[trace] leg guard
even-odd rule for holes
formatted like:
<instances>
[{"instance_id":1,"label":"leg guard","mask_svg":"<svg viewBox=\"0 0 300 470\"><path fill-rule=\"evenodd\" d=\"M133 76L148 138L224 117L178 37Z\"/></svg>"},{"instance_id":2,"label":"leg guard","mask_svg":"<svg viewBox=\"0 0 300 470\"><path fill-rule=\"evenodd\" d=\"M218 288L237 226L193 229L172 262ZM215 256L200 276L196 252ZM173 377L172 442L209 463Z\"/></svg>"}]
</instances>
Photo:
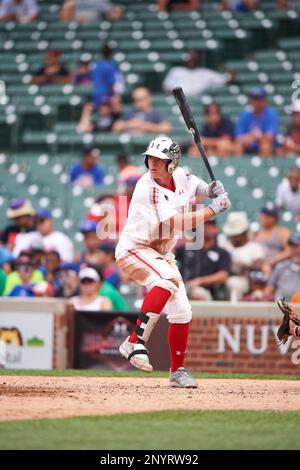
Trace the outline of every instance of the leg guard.
<instances>
[{"instance_id":1,"label":"leg guard","mask_svg":"<svg viewBox=\"0 0 300 470\"><path fill-rule=\"evenodd\" d=\"M159 319L159 314L155 313L149 312L145 314L141 312L139 315L138 319L140 320L141 324L135 326L135 331L140 342L144 343L143 344L147 342L156 324Z\"/></svg>"}]
</instances>

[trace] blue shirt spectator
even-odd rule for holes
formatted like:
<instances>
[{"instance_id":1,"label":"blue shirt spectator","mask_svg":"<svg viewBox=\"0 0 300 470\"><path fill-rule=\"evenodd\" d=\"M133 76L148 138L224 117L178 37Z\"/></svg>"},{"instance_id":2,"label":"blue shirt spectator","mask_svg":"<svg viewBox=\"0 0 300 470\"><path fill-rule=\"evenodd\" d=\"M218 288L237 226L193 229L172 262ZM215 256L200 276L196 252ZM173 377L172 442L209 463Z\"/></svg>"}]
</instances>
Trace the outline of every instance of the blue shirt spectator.
<instances>
[{"instance_id":1,"label":"blue shirt spectator","mask_svg":"<svg viewBox=\"0 0 300 470\"><path fill-rule=\"evenodd\" d=\"M112 97L114 90L114 85L116 82L118 75L118 67L116 63L111 59L112 55L112 49L107 45L105 45L102 50L102 59L96 62L91 72L92 84L93 87L92 92L92 100L95 108L96 108L104 97Z\"/></svg>"},{"instance_id":2,"label":"blue shirt spectator","mask_svg":"<svg viewBox=\"0 0 300 470\"><path fill-rule=\"evenodd\" d=\"M244 111L240 114L236 127L236 136L238 145L238 149L237 153L253 153L258 152L264 156L271 156L276 146L276 137L279 132L279 116L277 111L268 106L266 93L264 89L260 88L254 88L250 94L252 109Z\"/></svg>"},{"instance_id":3,"label":"blue shirt spectator","mask_svg":"<svg viewBox=\"0 0 300 470\"><path fill-rule=\"evenodd\" d=\"M202 128L203 144L205 147L208 155L223 156L228 156L234 154L234 125L230 119L222 114L220 106L216 103L211 103L206 106L204 110L205 121ZM188 156L198 156L198 149L194 144L188 148Z\"/></svg>"},{"instance_id":4,"label":"blue shirt spectator","mask_svg":"<svg viewBox=\"0 0 300 470\"><path fill-rule=\"evenodd\" d=\"M32 290L35 285L33 284L31 285L25 286L19 285L15 286L12 290L8 295L10 297L35 297L35 295Z\"/></svg>"},{"instance_id":5,"label":"blue shirt spectator","mask_svg":"<svg viewBox=\"0 0 300 470\"><path fill-rule=\"evenodd\" d=\"M97 160L100 154L99 150L94 148L88 148L84 150L82 156L82 160L80 163L74 164L70 171L70 181L72 184L75 183L85 188L100 185L104 183L105 172L103 168L97 164Z\"/></svg>"},{"instance_id":6,"label":"blue shirt spectator","mask_svg":"<svg viewBox=\"0 0 300 470\"><path fill-rule=\"evenodd\" d=\"M222 115L219 105L215 103L210 103L212 104L207 105L204 112L206 120L202 128L202 133L203 137L212 138L220 138L224 136L227 136L234 139L234 126L231 120L226 116Z\"/></svg>"}]
</instances>

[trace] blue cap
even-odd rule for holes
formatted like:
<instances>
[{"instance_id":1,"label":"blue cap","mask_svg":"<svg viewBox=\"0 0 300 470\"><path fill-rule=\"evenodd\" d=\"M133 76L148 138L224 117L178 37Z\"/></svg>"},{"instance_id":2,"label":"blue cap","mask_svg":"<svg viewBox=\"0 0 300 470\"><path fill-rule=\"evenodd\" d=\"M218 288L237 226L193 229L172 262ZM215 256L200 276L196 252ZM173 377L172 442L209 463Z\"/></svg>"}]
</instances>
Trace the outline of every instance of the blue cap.
<instances>
[{"instance_id":1,"label":"blue cap","mask_svg":"<svg viewBox=\"0 0 300 470\"><path fill-rule=\"evenodd\" d=\"M98 250L102 251L106 253L114 253L115 251L115 244L111 242L104 242L99 245L98 246Z\"/></svg>"},{"instance_id":2,"label":"blue cap","mask_svg":"<svg viewBox=\"0 0 300 470\"><path fill-rule=\"evenodd\" d=\"M97 223L93 221L89 220L85 220L80 226L80 232L83 234L90 232L96 232L97 227Z\"/></svg>"},{"instance_id":3,"label":"blue cap","mask_svg":"<svg viewBox=\"0 0 300 470\"><path fill-rule=\"evenodd\" d=\"M79 265L78 263L70 262L63 262L65 263L61 263L58 268L57 271L65 270L69 270L73 271L77 273L79 272Z\"/></svg>"},{"instance_id":4,"label":"blue cap","mask_svg":"<svg viewBox=\"0 0 300 470\"><path fill-rule=\"evenodd\" d=\"M253 87L250 91L249 95L251 96L249 97L259 98L263 98L267 96L267 94L266 90L262 87Z\"/></svg>"},{"instance_id":5,"label":"blue cap","mask_svg":"<svg viewBox=\"0 0 300 470\"><path fill-rule=\"evenodd\" d=\"M276 217L277 218L279 217L279 213L278 209L274 203L272 202L267 202L265 206L263 207L262 208L260 212L263 214L270 216Z\"/></svg>"},{"instance_id":6,"label":"blue cap","mask_svg":"<svg viewBox=\"0 0 300 470\"><path fill-rule=\"evenodd\" d=\"M40 208L36 212L36 216L39 217L47 219L52 219L52 215L50 210L49 212L49 210Z\"/></svg>"}]
</instances>

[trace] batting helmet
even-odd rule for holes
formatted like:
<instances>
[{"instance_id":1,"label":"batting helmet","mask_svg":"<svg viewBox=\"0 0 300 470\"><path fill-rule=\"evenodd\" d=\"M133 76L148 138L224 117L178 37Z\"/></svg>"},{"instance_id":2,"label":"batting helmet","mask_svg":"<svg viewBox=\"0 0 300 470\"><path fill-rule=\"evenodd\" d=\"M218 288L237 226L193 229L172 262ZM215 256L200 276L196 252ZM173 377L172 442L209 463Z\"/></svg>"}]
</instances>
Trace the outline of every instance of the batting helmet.
<instances>
[{"instance_id":1,"label":"batting helmet","mask_svg":"<svg viewBox=\"0 0 300 470\"><path fill-rule=\"evenodd\" d=\"M181 151L179 145L170 138L161 136L163 137L158 137L152 140L149 144L146 150L143 154L145 157L145 164L148 169L148 157L153 156L161 159L170 160L167 164L167 169L168 173L172 174L176 169L180 163L181 155Z\"/></svg>"}]
</instances>

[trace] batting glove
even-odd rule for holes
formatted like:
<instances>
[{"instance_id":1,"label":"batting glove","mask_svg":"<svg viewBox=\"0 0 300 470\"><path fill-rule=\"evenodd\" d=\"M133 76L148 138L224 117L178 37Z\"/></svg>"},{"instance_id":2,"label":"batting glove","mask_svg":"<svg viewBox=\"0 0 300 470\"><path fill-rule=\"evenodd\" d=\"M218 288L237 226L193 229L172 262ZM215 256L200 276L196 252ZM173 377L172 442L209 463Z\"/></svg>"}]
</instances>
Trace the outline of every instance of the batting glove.
<instances>
[{"instance_id":1,"label":"batting glove","mask_svg":"<svg viewBox=\"0 0 300 470\"><path fill-rule=\"evenodd\" d=\"M221 181L217 180L208 184L207 191L207 193L208 197L212 199L217 197L225 192L224 186L223 185Z\"/></svg>"},{"instance_id":2,"label":"batting glove","mask_svg":"<svg viewBox=\"0 0 300 470\"><path fill-rule=\"evenodd\" d=\"M216 213L214 214L218 214L222 212L223 212L231 207L231 203L228 197L228 193L227 192L223 192L223 193L213 199L213 201L210 205L209 207Z\"/></svg>"}]
</instances>

